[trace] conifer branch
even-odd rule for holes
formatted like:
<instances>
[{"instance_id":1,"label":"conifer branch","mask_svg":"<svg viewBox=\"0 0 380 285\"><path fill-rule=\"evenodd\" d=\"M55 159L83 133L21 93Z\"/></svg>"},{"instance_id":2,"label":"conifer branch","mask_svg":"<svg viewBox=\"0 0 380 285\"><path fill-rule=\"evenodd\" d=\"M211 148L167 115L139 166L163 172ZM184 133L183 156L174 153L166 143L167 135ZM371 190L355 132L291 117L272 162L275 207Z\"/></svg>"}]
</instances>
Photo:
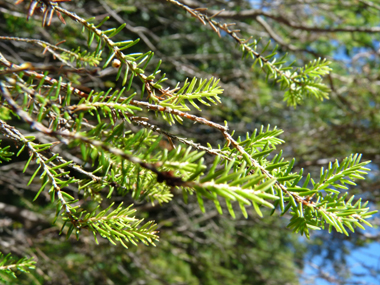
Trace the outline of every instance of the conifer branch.
<instances>
[{"instance_id":1,"label":"conifer branch","mask_svg":"<svg viewBox=\"0 0 380 285\"><path fill-rule=\"evenodd\" d=\"M12 257L10 253L4 256L4 254L0 252L0 281L4 281L4 282L8 281L3 277L8 276L12 278L12 279L17 278L15 272L16 271L20 271L28 274L30 269L35 269L36 260L35 262L33 258L23 258L16 260L16 259ZM6 276L2 276L3 273Z\"/></svg>"},{"instance_id":2,"label":"conifer branch","mask_svg":"<svg viewBox=\"0 0 380 285\"><path fill-rule=\"evenodd\" d=\"M25 171L34 156L39 167L34 173L28 184L29 185L40 171L41 170L43 171L40 177L43 178L43 185L40 189L35 198L36 199L39 195L45 188L49 181L52 185L49 191L52 195L53 198L56 195L60 204L64 209L64 213L69 217L70 221L74 224L76 224L76 219L72 212L72 208L69 204L65 199L65 194L62 194L61 188L59 185L61 181L57 178L57 173L48 166L46 162L47 160L39 153L48 147L49 149L52 145L51 144L43 145L34 144L32 141L34 139L33 137L29 138L24 137L17 129L0 120L0 131L8 137L24 145L31 153L30 158L23 171ZM11 105L12 103L15 108L17 106L7 93L8 92L5 87L1 83L1 88L2 94ZM39 123L31 121L31 117L27 118L28 114L21 110L17 110L18 114L28 119L32 122L40 125ZM42 126L37 126L36 128L41 130L46 129Z\"/></svg>"},{"instance_id":3,"label":"conifer branch","mask_svg":"<svg viewBox=\"0 0 380 285\"><path fill-rule=\"evenodd\" d=\"M154 246L158 238L157 226L154 222L136 218L132 205L115 204L111 201L128 195L135 201L151 201L152 205L170 202L180 191L186 203L193 194L202 212L206 211L205 198L213 202L218 213L222 214L226 209L234 219L237 209L247 218L249 207L262 217L264 207L291 216L288 228L309 238L310 230L333 229L346 235L366 225L371 226L368 219L377 212L369 210L368 203L349 195L347 191L368 173L367 162L361 162L361 155L355 154L322 168L319 177L313 179L310 174L304 175L304 170L294 171L295 159L284 159L282 151L276 152L276 148L284 142L280 137L282 129L261 126L252 133L239 136L229 129L228 122L218 123L207 116L195 115L192 111L202 111L202 107L220 104L223 91L217 78L202 79L196 77L166 86L167 74L161 74L161 60L148 72L154 53L150 51L141 53L131 52L140 39L115 41L115 37L127 27L121 17L116 19L122 26L108 29L102 29L109 16L99 21L95 18L87 19L59 6L67 0L31 0L27 18L32 16L42 6L42 26L50 26L55 14L64 23L63 17L69 18L80 26L87 42L87 51L80 48L71 50L36 39L0 36L0 40L20 42L39 46L63 63L60 67L22 62L15 64L9 61L0 52L0 132L20 148L17 154L9 151L9 146L0 146L0 163L22 154L30 157L23 169L35 168L27 185L41 183L36 193L35 200L45 189L56 208L55 220L60 219L63 223L61 230L68 238L75 232L77 240L83 230L91 231L97 244L99 235L113 244L121 244L126 248L139 242ZM329 61L317 59L296 70L277 54L277 47L270 51L271 43L263 44L259 40L243 39L230 24L218 22L216 18L223 18L227 12L219 11L208 13L202 8L195 8L186 1L166 0L190 14L220 36L228 34L239 46L243 55L253 58L253 66L258 63L266 78L278 83L288 104L296 107L307 94L321 100L328 97L329 90L322 81L322 77L330 73ZM222 136L222 146L215 139L200 143L161 126L162 119L169 125L183 122L203 125L214 134L216 129ZM115 85L122 89L98 89L83 81L83 91L72 86L80 81L75 78L84 74L98 75L98 69L88 68L99 65L103 68L110 66L117 72ZM35 266L32 258L13 262L0 254L0 273L13 274L14 270L26 270ZM285 44L257 14L255 19L279 44ZM28 125L35 132L25 136L21 129ZM96 206L89 211L87 205L81 203L89 198ZM24 127L16 127L10 120L22 120ZM75 156L67 152L66 147L72 148ZM56 144L60 151L52 151ZM293 51L295 46L286 45ZM157 120L149 119L156 114ZM142 99L135 99L138 93Z\"/></svg>"},{"instance_id":4,"label":"conifer branch","mask_svg":"<svg viewBox=\"0 0 380 285\"><path fill-rule=\"evenodd\" d=\"M57 214L64 208L70 224L68 235L75 229L78 233L81 228L87 228L110 240L127 241L128 237L120 227L119 221L107 220L108 225L100 226L101 220L94 218L83 220L77 212L74 199L60 189L59 184L79 183L78 190L88 187L96 187L109 184L109 198L114 188L120 188L121 192L129 191L125 184L131 184L133 199L144 197L166 203L172 198L171 189L176 187L182 189L184 196L195 193L201 208L204 212L203 197L213 200L218 211L222 212L218 197L224 198L229 212L234 217L232 202L237 202L246 217L245 206L253 206L256 212L261 215L260 205L274 209L278 206L284 215L290 208L292 217L289 227L302 234L309 235L309 229L324 228L325 224L347 235L346 227L353 231L355 226L362 227L361 223L370 224L365 220L375 213L359 202L352 205L352 197L346 202L346 194L342 196L334 187L343 189L355 179L360 179L369 170L364 166L369 162L360 162L360 155L350 156L343 161L341 167L337 162L326 171L322 171L320 182L316 183L308 175L303 186L298 186L304 171L292 173L294 161L284 161L281 151L270 162L267 158L277 145L284 142L277 137L283 131L275 129L263 131L235 139L228 129L227 122L223 125L189 113L188 102L200 110L195 100L205 105L218 102L222 90L215 79L203 80L194 79L164 90L161 84L166 80L165 74L158 80L160 62L152 74L147 76L144 70L154 53L125 54L121 52L137 44L138 40L115 42L110 39L121 31L126 25L104 31L98 29L105 21L96 25L60 7L57 3L46 0L43 25L50 24L53 12L66 15L83 26L88 32L88 47L95 39L97 46L92 58L99 58L107 46L109 53L103 68L111 63L118 71L117 80L124 71L122 86L129 84L121 90L94 92L87 93L74 88L70 84L40 73L30 64L15 65L8 61L0 53L0 62L5 68L1 75L1 91L5 107L10 109L35 130L67 144L75 144L80 147L84 161L90 159L99 161L105 172L106 180L102 180L83 170L92 180L74 180L63 169L73 163L59 158L54 154L49 158L39 153L50 148L51 144L41 146L28 141L19 135L14 135L18 141L27 145L43 171L44 185L39 192L43 190L47 182L53 183L51 193L57 194L59 202ZM236 36L237 31L231 30L227 24L221 24L213 20L217 13L210 17L177 1L168 0L187 11L203 23L208 23L215 32L224 31L235 39L263 68L267 75L277 80L286 91L285 98L292 105L298 104L304 93L309 93L320 99L324 98L328 90L321 82L321 77L329 72L328 62L317 60L293 72L281 65L286 61L276 62L275 51L267 56L261 55L270 45L265 46L262 53L255 51L258 43L250 43ZM225 145L216 150L211 147L205 147L160 129L134 114L144 109L159 113L170 124L187 119L220 131L226 141ZM143 129L136 133L124 132L124 123L131 120L148 129L161 133L171 140L175 140L197 149L191 153L189 148L184 150L178 145L170 152L158 149L159 139ZM134 76L142 80L142 94L148 92L148 102L134 99L136 92L125 98L123 92L129 92ZM13 98L9 91L24 94L24 100L34 102L36 108L26 103L22 108ZM202 158L205 152L215 156L214 164L207 170ZM83 122L85 113L98 118L98 126ZM26 82L19 76L12 78L7 75L21 73L33 79ZM70 98L72 94L81 98L77 105L70 104ZM11 127L1 120L2 131L10 134ZM102 123L100 112L109 118L110 124ZM37 91L42 87L48 91L46 96L40 95ZM49 128L41 122L48 117ZM54 165L51 158L58 160L61 164ZM90 131L81 129L82 123ZM29 12L29 17L34 11L34 5ZM33 84L33 80L39 81L38 85ZM307 186L310 180L314 187ZM58 180L61 175L66 181ZM32 177L32 181L40 169Z\"/></svg>"},{"instance_id":5,"label":"conifer branch","mask_svg":"<svg viewBox=\"0 0 380 285\"><path fill-rule=\"evenodd\" d=\"M328 67L329 61L319 59L309 63L318 69L318 73L307 72L307 66L296 71L292 71L291 64L287 67L282 66L285 62L285 55L279 59L275 58L277 47L267 56L263 55L269 47L270 43L269 41L260 53L257 50L260 40L255 40L251 42L251 38L247 39L240 38L237 34L240 30L232 30L228 27L233 24L222 24L214 20L213 17L217 17L222 11L216 13L210 17L203 13L198 9L193 9L184 4L176 0L166 0L176 5L189 13L203 24L208 23L211 28L221 37L220 30L225 32L239 44L243 53L243 59L247 53L254 59L253 67L259 62L261 69L265 72L267 79L270 77L280 83L282 89L287 89L284 100L287 101L288 105L296 106L298 104L302 103L303 95L310 94L321 100L328 99L328 94L330 90L326 85L321 83L321 76L329 74L332 68Z\"/></svg>"},{"instance_id":6,"label":"conifer branch","mask_svg":"<svg viewBox=\"0 0 380 285\"><path fill-rule=\"evenodd\" d=\"M248 9L240 11L220 11L209 9L207 9L207 14L212 15L216 13L219 18L226 19L242 20L247 19L254 19L257 17L262 16L273 20L280 24L283 24L296 30L301 30L319 33L332 33L343 32L352 33L356 32L369 33L378 33L380 29L379 27L362 27L358 26L334 27L322 27L306 25L298 23L281 15L282 14L277 15L268 11L261 10L257 9ZM182 0L183 3L190 7L198 7L201 3L194 1ZM369 1L361 0L358 1L367 5L372 8L379 9L378 6ZM172 0L165 0L170 1Z\"/></svg>"},{"instance_id":7,"label":"conifer branch","mask_svg":"<svg viewBox=\"0 0 380 285\"><path fill-rule=\"evenodd\" d=\"M170 108L130 99L131 98L123 98L123 102L138 106L144 106L149 110L160 111L190 119L217 129L222 133L227 142L227 147L231 144L238 152L249 167L253 167L252 170L259 169L262 175L269 181L273 182L273 187L277 188L277 192L272 192L272 195L277 195L281 201L281 209L285 209L283 205L284 197L289 200L289 204L292 208L303 207L314 208L322 216L318 218L316 223L318 224L321 217L326 219L329 224L334 226L338 231L345 232L344 228L340 227L341 219L322 207L316 206L316 203L310 201L312 197L305 197L299 194L299 190L294 185L286 186L286 182L281 184L279 180L286 181L292 180L297 182L301 179L302 175L288 175L284 177L277 177L267 170L265 165L266 161L259 162L250 155L242 145L233 138L228 132L228 127L220 125L202 118L179 111ZM152 164L147 163L135 157L130 156L124 153L117 148L110 147L103 143L89 139L80 135L67 132L47 131L41 126L36 129L46 134L64 137L74 140L78 139L84 143L92 145L97 148L99 147L104 150L141 166L157 175L157 182L166 182L166 185L171 187L175 186L179 187L196 188L198 192L210 199L216 198L199 189L207 189L212 192L216 189L220 189L213 184L199 184L189 181L187 182L178 177L173 176L171 172L164 171L160 171ZM308 236L308 228L316 229L318 227L310 223L304 223L302 227L295 228ZM95 102L102 94L95 96L86 94L87 102ZM236 189L227 187L221 183L220 188L236 194ZM271 170L287 165L287 163L278 163L269 169ZM192 178L193 179L202 174L203 168L199 168ZM91 107L100 106L106 106L111 103L96 103ZM89 109L85 106L79 107L71 106L72 110L78 109ZM32 119L20 116L32 125L34 124ZM298 210L299 217L296 221L302 220L302 211ZM108 99L112 99L113 95L109 98L107 94L102 100ZM262 198L259 203L268 205ZM356 224L358 219L351 215ZM368 209L364 209L362 213L364 215ZM312 214L311 219L317 217ZM289 166L287 173L292 169ZM121 108L127 110L128 106ZM254 208L260 213L258 207ZM14 110L20 109L16 106ZM225 196L231 199L232 196ZM309 67L312 71L313 66ZM121 99L120 94L117 98ZM117 105L108 105L114 107ZM60 82L63 87L65 85ZM294 221L291 225L294 226Z\"/></svg>"}]
</instances>

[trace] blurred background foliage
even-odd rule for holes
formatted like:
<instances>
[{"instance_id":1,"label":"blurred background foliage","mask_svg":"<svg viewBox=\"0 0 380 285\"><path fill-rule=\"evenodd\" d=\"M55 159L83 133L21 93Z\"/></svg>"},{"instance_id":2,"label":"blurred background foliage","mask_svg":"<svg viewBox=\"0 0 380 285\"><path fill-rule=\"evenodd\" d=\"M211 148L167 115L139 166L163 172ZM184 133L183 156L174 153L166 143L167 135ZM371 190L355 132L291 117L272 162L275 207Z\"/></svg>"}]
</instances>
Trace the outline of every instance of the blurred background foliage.
<instances>
[{"instance_id":1,"label":"blurred background foliage","mask_svg":"<svg viewBox=\"0 0 380 285\"><path fill-rule=\"evenodd\" d=\"M259 67L251 68L252 61L241 58L241 53L232 39L221 32L221 39L209 26L205 26L177 7L162 0L91 0L61 4L84 18L96 17L98 21L110 15L102 29L112 28L126 22L128 26L117 36L119 41L140 38L140 43L134 47L136 52L155 51L152 69L160 58L163 62L161 68L169 77L168 86L175 86L176 82L195 76L220 78L225 91L222 96L223 105L203 109L202 116L217 122L228 121L230 128L240 135L269 124L285 130L282 138L287 142L281 147L288 158L296 157L296 167L315 173L334 158L343 158L352 153L362 153L365 160L371 160L372 171L367 180L350 189L351 194L370 200L372 208L379 204L380 124L380 79L379 66L380 44L380 6L375 1L353 0L313 1L279 0L234 0L182 1L191 7L208 7L210 15L222 9L227 10L217 16L218 21L235 24L243 38L261 38L264 46L270 39L272 47L279 44L278 57L286 53L295 66L301 66L318 57L326 58L332 61L333 72L325 80L331 89L330 100L319 102L309 97L298 108L288 107L283 100L283 91L272 81L267 82ZM51 226L55 211L47 196L31 203L39 185L25 186L34 170L29 168L25 176L21 172L27 156L20 156L15 160L0 165L0 252L22 256L27 255L36 257L38 269L29 275L20 274L17 284L271 284L359 284L374 284L380 277L378 264L365 265L365 254L358 257L361 273L351 270L348 261L355 250L376 244L380 241L379 219L376 215L372 223L376 228L365 233L359 230L348 237L323 231L313 233L310 242L286 230L286 221L276 215L259 218L253 211L247 220L240 216L234 220L227 215L219 216L215 210L202 214L195 200L184 205L182 196L175 196L171 204L165 205L137 204L138 215L159 222L160 240L156 248L140 245L127 250L100 240L100 245L95 244L92 237L83 233L79 241L59 235L60 224ZM16 6L12 0L0 0L0 30L2 35L41 39L54 44L66 40L62 45L69 49L86 46L86 39L78 25L69 20L65 26L55 17L50 27L42 28L39 16L26 21L27 1ZM17 42L0 41L0 51L15 62L26 62L58 64L50 54L43 55L40 47ZM118 87L114 80L116 70L110 67L99 71L99 76L70 74L70 78L80 89L92 88L103 90L109 87ZM196 124L186 132L173 126L173 132L186 137L193 137L200 142L211 136L223 143L220 134ZM132 203L131 197L112 196L112 201Z\"/></svg>"}]
</instances>

